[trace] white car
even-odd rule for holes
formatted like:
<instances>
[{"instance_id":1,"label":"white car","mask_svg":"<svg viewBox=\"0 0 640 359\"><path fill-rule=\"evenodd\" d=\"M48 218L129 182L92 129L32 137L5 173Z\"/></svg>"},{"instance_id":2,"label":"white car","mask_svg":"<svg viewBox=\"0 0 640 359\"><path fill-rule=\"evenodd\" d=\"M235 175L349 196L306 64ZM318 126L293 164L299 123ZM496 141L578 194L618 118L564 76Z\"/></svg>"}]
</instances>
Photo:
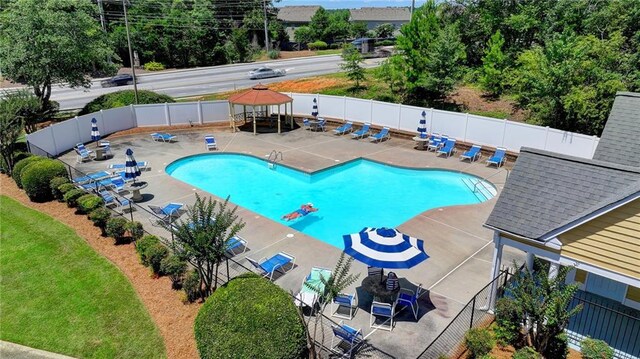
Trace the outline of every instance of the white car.
<instances>
[{"instance_id":1,"label":"white car","mask_svg":"<svg viewBox=\"0 0 640 359\"><path fill-rule=\"evenodd\" d=\"M260 67L249 72L249 78L252 79L256 79L285 76L286 72L287 71L280 69L274 69L276 70L266 67Z\"/></svg>"}]
</instances>

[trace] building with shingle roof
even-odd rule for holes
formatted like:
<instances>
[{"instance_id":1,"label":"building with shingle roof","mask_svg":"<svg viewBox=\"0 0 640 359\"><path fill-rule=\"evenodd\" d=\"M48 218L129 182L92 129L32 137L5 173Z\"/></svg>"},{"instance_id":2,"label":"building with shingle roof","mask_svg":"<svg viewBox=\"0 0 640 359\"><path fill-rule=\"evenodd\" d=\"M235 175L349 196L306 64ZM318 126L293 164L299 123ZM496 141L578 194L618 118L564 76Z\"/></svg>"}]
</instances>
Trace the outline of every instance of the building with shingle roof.
<instances>
[{"instance_id":1,"label":"building with shingle roof","mask_svg":"<svg viewBox=\"0 0 640 359\"><path fill-rule=\"evenodd\" d=\"M504 245L527 252L527 267L532 271L534 256L551 263L550 276L557 272L559 266L575 266L568 279L577 282L584 294L610 301L624 310L640 310L640 155L640 93L619 92L616 97L603 133L592 159L579 158L531 148L522 148L491 213L484 226L494 231L493 278L499 273ZM594 333L581 333L588 336ZM626 348L615 348L622 351Z\"/></svg>"},{"instance_id":2,"label":"building with shingle roof","mask_svg":"<svg viewBox=\"0 0 640 359\"><path fill-rule=\"evenodd\" d=\"M278 8L277 19L282 21L286 32L288 34L290 41L294 41L295 28L296 29L301 26L309 25L312 16L313 16L321 6L312 5L308 6L286 6Z\"/></svg>"},{"instance_id":3,"label":"building with shingle roof","mask_svg":"<svg viewBox=\"0 0 640 359\"><path fill-rule=\"evenodd\" d=\"M404 24L408 23L411 18L411 10L407 7L364 7L357 9L350 9L350 20L354 22L362 22L366 23L369 30L375 29L379 25L387 23L393 24L397 31Z\"/></svg>"}]
</instances>

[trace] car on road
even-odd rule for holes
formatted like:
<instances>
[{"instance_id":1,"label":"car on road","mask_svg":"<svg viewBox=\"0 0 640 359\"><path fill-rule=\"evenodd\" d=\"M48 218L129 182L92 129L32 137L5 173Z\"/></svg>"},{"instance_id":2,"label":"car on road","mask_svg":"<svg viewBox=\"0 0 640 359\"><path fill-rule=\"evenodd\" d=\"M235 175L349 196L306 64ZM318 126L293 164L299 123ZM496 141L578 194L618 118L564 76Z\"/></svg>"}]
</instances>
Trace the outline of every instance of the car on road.
<instances>
[{"instance_id":1,"label":"car on road","mask_svg":"<svg viewBox=\"0 0 640 359\"><path fill-rule=\"evenodd\" d=\"M284 76L286 73L286 71L281 69L273 69L266 67L261 67L253 70L249 72L249 78L252 79L257 79L275 77Z\"/></svg>"},{"instance_id":2,"label":"car on road","mask_svg":"<svg viewBox=\"0 0 640 359\"><path fill-rule=\"evenodd\" d=\"M133 83L133 76L130 74L120 74L105 80L101 81L101 86L104 87L109 87L134 84Z\"/></svg>"}]
</instances>

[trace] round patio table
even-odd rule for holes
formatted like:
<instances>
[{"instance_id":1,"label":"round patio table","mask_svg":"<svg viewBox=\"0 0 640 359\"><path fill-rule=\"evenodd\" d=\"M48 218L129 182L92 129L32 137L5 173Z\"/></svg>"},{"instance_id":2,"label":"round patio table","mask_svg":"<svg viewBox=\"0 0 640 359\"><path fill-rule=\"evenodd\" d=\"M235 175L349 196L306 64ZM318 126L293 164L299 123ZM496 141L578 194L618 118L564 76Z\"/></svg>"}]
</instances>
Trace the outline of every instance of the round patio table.
<instances>
[{"instance_id":1,"label":"round patio table","mask_svg":"<svg viewBox=\"0 0 640 359\"><path fill-rule=\"evenodd\" d=\"M396 298L400 290L399 286L394 290L388 291L386 285L386 281L387 277L386 275L382 277L382 281L380 281L380 277L376 275L377 276L369 276L364 279L362 283L362 286L364 290L372 295L375 301L383 302L388 303L392 303Z\"/></svg>"},{"instance_id":2,"label":"round patio table","mask_svg":"<svg viewBox=\"0 0 640 359\"><path fill-rule=\"evenodd\" d=\"M124 189L132 192L132 195L131 200L134 202L142 201L143 200L143 196L141 195L140 191L148 186L148 182L133 182L135 183L130 183L124 186Z\"/></svg>"},{"instance_id":3,"label":"round patio table","mask_svg":"<svg viewBox=\"0 0 640 359\"><path fill-rule=\"evenodd\" d=\"M419 150L425 150L427 149L427 145L429 141L429 137L425 137L423 138L421 137L417 136L412 138L415 142L416 140L417 145L416 149Z\"/></svg>"}]
</instances>

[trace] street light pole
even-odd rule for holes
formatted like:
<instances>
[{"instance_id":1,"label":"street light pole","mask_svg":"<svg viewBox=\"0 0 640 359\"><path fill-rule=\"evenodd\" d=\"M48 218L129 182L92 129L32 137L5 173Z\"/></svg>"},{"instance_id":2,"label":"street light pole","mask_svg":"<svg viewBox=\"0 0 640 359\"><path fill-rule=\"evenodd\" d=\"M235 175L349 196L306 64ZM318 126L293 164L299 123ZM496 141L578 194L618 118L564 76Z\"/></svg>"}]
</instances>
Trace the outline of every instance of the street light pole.
<instances>
[{"instance_id":1,"label":"street light pole","mask_svg":"<svg viewBox=\"0 0 640 359\"><path fill-rule=\"evenodd\" d=\"M266 51L268 54L269 50L269 43L267 25L267 15L266 0L263 0L264 18L264 23L265 43Z\"/></svg>"},{"instance_id":2,"label":"street light pole","mask_svg":"<svg viewBox=\"0 0 640 359\"><path fill-rule=\"evenodd\" d=\"M138 104L138 100L137 79L135 73L135 68L133 58L133 54L131 44L127 13L127 9L126 5L125 0L122 1L124 12L125 23L127 38L129 55L130 59L130 66L131 64L133 82L134 90L135 104Z\"/></svg>"}]
</instances>

